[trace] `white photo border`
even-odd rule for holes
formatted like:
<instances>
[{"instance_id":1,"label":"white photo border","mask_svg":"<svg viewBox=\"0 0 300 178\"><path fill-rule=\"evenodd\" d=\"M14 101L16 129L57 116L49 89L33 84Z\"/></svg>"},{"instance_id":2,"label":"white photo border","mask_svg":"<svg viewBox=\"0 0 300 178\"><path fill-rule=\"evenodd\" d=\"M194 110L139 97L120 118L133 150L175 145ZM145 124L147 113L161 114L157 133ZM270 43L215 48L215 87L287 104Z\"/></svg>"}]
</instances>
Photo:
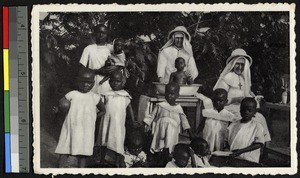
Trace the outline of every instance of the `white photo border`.
<instances>
[{"instance_id":1,"label":"white photo border","mask_svg":"<svg viewBox=\"0 0 300 178\"><path fill-rule=\"evenodd\" d=\"M138 4L121 5L115 4L99 5L77 4L69 4L63 5L59 4L41 5L33 5L32 12L31 28L32 60L32 83L33 89L32 93L33 127L33 140L34 154L33 161L34 172L40 174L51 174L55 175L62 174L84 174L133 175L141 174L146 175L154 175L154 172L159 175L174 174L202 174L207 173L230 174L272 175L283 174L287 174L291 175L297 173L297 163L298 163L296 147L297 141L296 102L297 98L296 87L296 68L295 64L296 58L296 44L295 40L296 36L295 31L295 4L278 3L238 4L221 3L217 4L152 4L154 5ZM166 11L170 12L179 11L234 11L238 12L245 11L249 12L262 11L285 11L289 12L290 28L290 90L291 88L290 96L291 100L290 105L291 109L290 113L291 151L291 167L285 168L280 167L256 168L234 168L230 167L216 168L134 168L51 168L41 168L40 159L41 158L40 151L40 66L39 64L40 60L39 47L40 49L39 16L39 12L121 12L136 11L161 12Z\"/></svg>"}]
</instances>

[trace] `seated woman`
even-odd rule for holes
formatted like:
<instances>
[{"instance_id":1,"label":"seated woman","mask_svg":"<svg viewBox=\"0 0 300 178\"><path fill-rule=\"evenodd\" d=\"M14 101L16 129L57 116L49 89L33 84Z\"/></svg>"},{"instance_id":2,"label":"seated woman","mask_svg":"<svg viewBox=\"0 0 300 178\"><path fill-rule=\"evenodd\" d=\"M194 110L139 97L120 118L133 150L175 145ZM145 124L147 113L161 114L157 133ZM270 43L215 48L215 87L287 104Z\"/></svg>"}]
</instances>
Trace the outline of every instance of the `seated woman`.
<instances>
[{"instance_id":1,"label":"seated woman","mask_svg":"<svg viewBox=\"0 0 300 178\"><path fill-rule=\"evenodd\" d=\"M179 26L172 30L169 34L169 38L168 36L169 41L160 49L158 57L157 70L157 75L161 83L167 83L169 82L171 73L175 72L176 71L175 64L175 60L179 57L183 58L185 61L186 66L184 70L194 80L198 75L198 70L193 56L192 47L190 43L191 39L190 35L187 31L185 27L181 26Z\"/></svg>"},{"instance_id":2,"label":"seated woman","mask_svg":"<svg viewBox=\"0 0 300 178\"><path fill-rule=\"evenodd\" d=\"M246 97L255 97L254 93L251 90L251 78L250 67L252 63L252 58L242 49L235 49L231 54L231 55L226 61L226 66L222 73L221 73L219 78L216 84L213 89L221 88L225 89L228 93L228 99L227 106L223 107L226 109L234 114L235 114L236 118L241 119L240 111L240 104L242 100ZM260 123L264 126L264 134L266 142L271 140L267 125L264 117L261 113L257 113L253 119Z\"/></svg>"}]
</instances>

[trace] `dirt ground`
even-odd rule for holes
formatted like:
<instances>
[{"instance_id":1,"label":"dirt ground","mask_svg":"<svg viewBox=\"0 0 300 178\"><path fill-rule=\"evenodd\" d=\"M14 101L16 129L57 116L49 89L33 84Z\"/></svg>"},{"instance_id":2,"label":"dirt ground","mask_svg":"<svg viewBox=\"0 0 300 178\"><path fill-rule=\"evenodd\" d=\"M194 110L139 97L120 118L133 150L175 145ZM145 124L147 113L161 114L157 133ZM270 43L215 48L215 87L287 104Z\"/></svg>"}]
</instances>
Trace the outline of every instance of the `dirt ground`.
<instances>
[{"instance_id":1,"label":"dirt ground","mask_svg":"<svg viewBox=\"0 0 300 178\"><path fill-rule=\"evenodd\" d=\"M40 139L41 145L41 167L46 168L57 168L59 165L59 155L54 153L58 141L60 130L64 120L60 115L56 115L51 112L45 112L41 120L41 131L40 135L41 135ZM273 149L278 150L289 155L290 149L289 145L290 143L290 139L289 130L287 117L279 117L283 115L274 114L271 119L273 120L270 130L272 137L272 141L267 145ZM270 166L281 166L283 161L278 157L269 154L269 157L263 161L265 165ZM68 166L73 167L77 164L77 160L73 157L70 157L67 161ZM189 139L185 137L180 137L180 142L189 143ZM187 114L190 119L194 114L192 110L188 110L189 113ZM51 111L51 108L46 108L47 111Z\"/></svg>"}]
</instances>

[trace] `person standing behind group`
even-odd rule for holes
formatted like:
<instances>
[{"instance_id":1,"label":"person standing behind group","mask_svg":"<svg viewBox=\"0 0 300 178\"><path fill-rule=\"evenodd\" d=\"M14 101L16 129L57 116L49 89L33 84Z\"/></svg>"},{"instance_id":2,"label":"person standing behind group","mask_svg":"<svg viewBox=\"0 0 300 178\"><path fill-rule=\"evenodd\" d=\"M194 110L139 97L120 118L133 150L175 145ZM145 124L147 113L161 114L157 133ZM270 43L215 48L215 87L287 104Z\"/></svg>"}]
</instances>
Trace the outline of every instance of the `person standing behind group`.
<instances>
[{"instance_id":1,"label":"person standing behind group","mask_svg":"<svg viewBox=\"0 0 300 178\"><path fill-rule=\"evenodd\" d=\"M198 75L198 70L196 66L191 44L190 45L191 38L190 34L189 34L184 26L179 26L170 32L168 37L169 41L161 48L158 57L157 70L157 74L160 83L167 83L169 82L171 73L175 72L176 71L175 64L175 60L179 57L183 58L185 61L186 65L185 70L190 77L194 80Z\"/></svg>"},{"instance_id":2,"label":"person standing behind group","mask_svg":"<svg viewBox=\"0 0 300 178\"><path fill-rule=\"evenodd\" d=\"M105 77L103 76L105 72L103 66L104 66L106 61L111 54L113 50L113 46L107 43L108 31L106 26L102 24L100 24L94 28L95 38L95 44L88 45L84 50L80 59L80 63L84 66L94 70L97 75L95 77L95 84L93 88L92 89L93 92L99 94L103 94L111 89L109 85L108 81L105 82L101 85L99 85L99 82Z\"/></svg>"}]
</instances>

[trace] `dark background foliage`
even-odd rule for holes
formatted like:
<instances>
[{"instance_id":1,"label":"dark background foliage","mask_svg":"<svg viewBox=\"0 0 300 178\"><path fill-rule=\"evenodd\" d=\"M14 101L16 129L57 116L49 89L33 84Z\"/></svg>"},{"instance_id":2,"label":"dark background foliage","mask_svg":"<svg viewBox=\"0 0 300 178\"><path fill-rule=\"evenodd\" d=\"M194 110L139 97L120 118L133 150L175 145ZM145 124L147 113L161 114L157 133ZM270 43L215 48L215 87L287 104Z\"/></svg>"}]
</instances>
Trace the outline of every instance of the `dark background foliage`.
<instances>
[{"instance_id":1,"label":"dark background foliage","mask_svg":"<svg viewBox=\"0 0 300 178\"><path fill-rule=\"evenodd\" d=\"M42 100L57 102L57 98L61 97L76 86L74 81L82 51L88 45L94 43L93 34L94 27L99 24L106 24L110 31L110 42L116 38L124 38L126 42L126 57L131 61L129 67L131 75L127 82L127 88L134 98L136 105L140 94L154 94L152 82L156 80L156 66L159 49L166 43L169 31L180 25L185 26L191 35L194 55L199 73L195 82L203 84L201 91L208 95L211 91L225 65L226 60L234 49L243 47L254 60L251 68L253 85L257 83L262 85L265 98L270 101L277 102L281 100L282 86L282 76L289 73L289 14L285 12L160 12L142 12L104 13L100 12L80 13L64 13L50 12L40 23L41 88ZM150 42L145 42L139 37L143 35L148 37Z\"/></svg>"}]
</instances>

